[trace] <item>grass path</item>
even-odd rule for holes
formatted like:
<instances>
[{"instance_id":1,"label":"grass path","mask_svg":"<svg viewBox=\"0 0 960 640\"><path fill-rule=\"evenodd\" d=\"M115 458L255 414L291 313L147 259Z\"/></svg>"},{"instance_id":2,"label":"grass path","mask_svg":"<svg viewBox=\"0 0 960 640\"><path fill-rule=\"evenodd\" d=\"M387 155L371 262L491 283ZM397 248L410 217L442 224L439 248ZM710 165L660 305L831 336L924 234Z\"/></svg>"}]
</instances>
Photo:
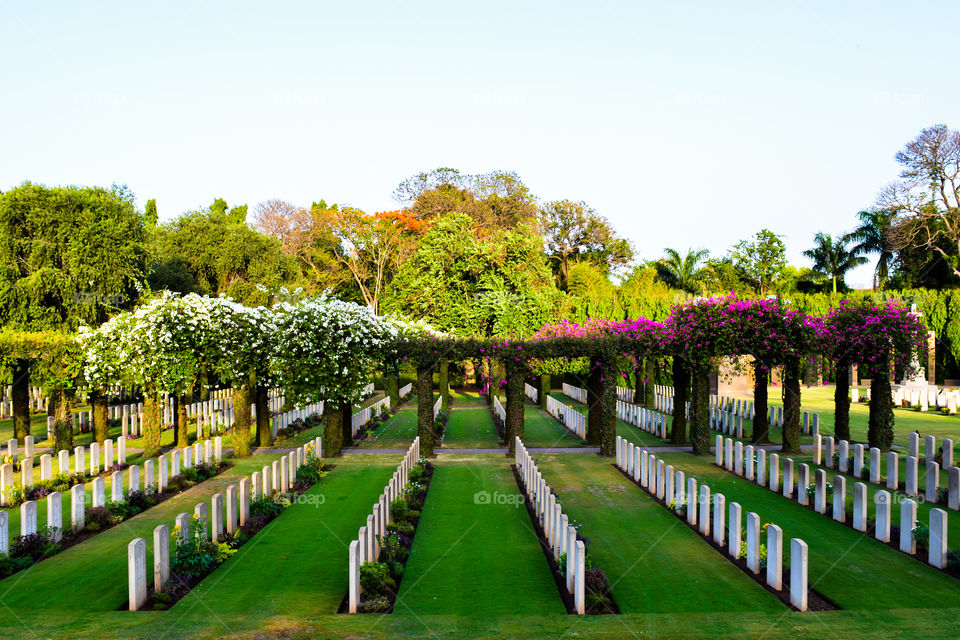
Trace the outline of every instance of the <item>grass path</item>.
<instances>
[{"instance_id":1,"label":"grass path","mask_svg":"<svg viewBox=\"0 0 960 640\"><path fill-rule=\"evenodd\" d=\"M394 614L481 616L565 614L565 610L525 508L517 499L520 494L506 459L448 456L439 460L404 576ZM487 503L477 503L475 494L484 490L491 497ZM512 504L497 501L508 497Z\"/></svg>"},{"instance_id":2,"label":"grass path","mask_svg":"<svg viewBox=\"0 0 960 640\"><path fill-rule=\"evenodd\" d=\"M748 512L756 512L763 522L773 522L782 527L784 543L795 536L806 541L809 547L809 583L844 609L871 609L880 606L891 608L927 607L932 602L955 602L960 595L960 582L874 540L871 535L864 535L753 483L712 465L713 458L697 457L684 453L666 453L661 458L709 485L714 493L724 493L728 504L733 500L741 504L744 516Z\"/></svg>"},{"instance_id":3,"label":"grass path","mask_svg":"<svg viewBox=\"0 0 960 640\"><path fill-rule=\"evenodd\" d=\"M169 613L175 615L191 610L208 610L220 619L229 621L232 617L249 611L252 602L256 602L259 614L281 614L290 610L311 611L320 614L334 614L347 591L349 541L353 539L401 459L399 455L377 456L356 455L335 460L336 469L304 495L301 503L295 503L199 585Z\"/></svg>"},{"instance_id":4,"label":"grass path","mask_svg":"<svg viewBox=\"0 0 960 640\"><path fill-rule=\"evenodd\" d=\"M582 525L578 532L590 540L589 553L610 579L615 599L622 613L714 612L749 611L786 612L783 604L729 562L673 515L625 478L604 459L593 456L536 456L541 473L557 493L569 516Z\"/></svg>"},{"instance_id":5,"label":"grass path","mask_svg":"<svg viewBox=\"0 0 960 640\"><path fill-rule=\"evenodd\" d=\"M550 415L536 406L529 404L524 405L524 442L526 446L531 448L546 447L580 447L582 441Z\"/></svg>"},{"instance_id":6,"label":"grass path","mask_svg":"<svg viewBox=\"0 0 960 640\"><path fill-rule=\"evenodd\" d=\"M479 396L472 396L481 402L471 401L467 398L458 398L452 406L443 443L446 448L494 448L499 446L499 438L490 413Z\"/></svg>"}]
</instances>

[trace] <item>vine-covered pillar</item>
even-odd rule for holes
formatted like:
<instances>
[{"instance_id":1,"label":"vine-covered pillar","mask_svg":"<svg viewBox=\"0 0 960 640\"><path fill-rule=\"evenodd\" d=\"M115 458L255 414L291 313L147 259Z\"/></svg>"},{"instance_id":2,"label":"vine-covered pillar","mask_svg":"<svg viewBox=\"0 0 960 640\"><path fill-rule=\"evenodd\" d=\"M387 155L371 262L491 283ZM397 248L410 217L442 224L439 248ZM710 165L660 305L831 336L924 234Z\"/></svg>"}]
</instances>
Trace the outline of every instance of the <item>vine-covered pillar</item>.
<instances>
[{"instance_id":1,"label":"vine-covered pillar","mask_svg":"<svg viewBox=\"0 0 960 640\"><path fill-rule=\"evenodd\" d=\"M353 405L346 399L340 399L338 403L341 414L341 438L340 436L341 447L352 447L354 443L352 429Z\"/></svg>"},{"instance_id":2,"label":"vine-covered pillar","mask_svg":"<svg viewBox=\"0 0 960 640\"><path fill-rule=\"evenodd\" d=\"M432 456L434 447L434 420L433 407L434 403L432 385L433 368L432 364L424 364L418 363L416 385L418 408L418 435L420 439L420 450L422 456Z\"/></svg>"},{"instance_id":3,"label":"vine-covered pillar","mask_svg":"<svg viewBox=\"0 0 960 640\"><path fill-rule=\"evenodd\" d=\"M540 375L539 405L545 412L547 409L547 399L551 391L551 377L549 373L545 373Z\"/></svg>"},{"instance_id":4,"label":"vine-covered pillar","mask_svg":"<svg viewBox=\"0 0 960 640\"><path fill-rule=\"evenodd\" d=\"M674 355L672 365L674 398L671 434L671 442L675 444L682 444L686 442L687 420L686 414L687 390L690 383L690 373L686 362L681 358Z\"/></svg>"},{"instance_id":5,"label":"vine-covered pillar","mask_svg":"<svg viewBox=\"0 0 960 640\"><path fill-rule=\"evenodd\" d=\"M188 396L184 395L175 395L174 398L175 443L180 447L186 447L189 443L189 421L187 413L187 406L189 402Z\"/></svg>"},{"instance_id":6,"label":"vine-covered pillar","mask_svg":"<svg viewBox=\"0 0 960 640\"><path fill-rule=\"evenodd\" d=\"M442 360L439 365L438 371L439 375L439 390L441 398L441 410L445 411L449 410L449 360Z\"/></svg>"},{"instance_id":7,"label":"vine-covered pillar","mask_svg":"<svg viewBox=\"0 0 960 640\"><path fill-rule=\"evenodd\" d=\"M689 437L694 455L704 455L709 453L709 438L710 434L709 419L710 377L711 370L709 365L700 365L691 369L691 410L689 430Z\"/></svg>"},{"instance_id":8,"label":"vine-covered pillar","mask_svg":"<svg viewBox=\"0 0 960 640\"><path fill-rule=\"evenodd\" d=\"M524 377L526 373L526 368L523 363L518 362L508 363L506 365L506 403L505 407L506 419L504 427L505 440L511 455L515 453L515 437L524 438Z\"/></svg>"},{"instance_id":9,"label":"vine-covered pillar","mask_svg":"<svg viewBox=\"0 0 960 640\"><path fill-rule=\"evenodd\" d=\"M600 445L600 456L614 456L616 452L616 438L617 422L616 409L617 395L616 386L619 372L615 360L611 359L601 358L596 360L595 366L591 366L590 388L593 393L593 397L588 396L589 405L588 412L588 417L593 419L595 443Z\"/></svg>"},{"instance_id":10,"label":"vine-covered pillar","mask_svg":"<svg viewBox=\"0 0 960 640\"><path fill-rule=\"evenodd\" d=\"M602 427L600 409L595 409L599 404L599 400L603 391L601 383L602 372L600 362L597 358L591 358L589 371L586 382L587 396L587 443L597 446L601 445L602 435Z\"/></svg>"},{"instance_id":11,"label":"vine-covered pillar","mask_svg":"<svg viewBox=\"0 0 960 640\"><path fill-rule=\"evenodd\" d=\"M783 367L783 381L782 385L783 403L783 438L782 450L786 452L800 452L800 437L801 375L801 367L800 358L792 357L786 360Z\"/></svg>"},{"instance_id":12,"label":"vine-covered pillar","mask_svg":"<svg viewBox=\"0 0 960 640\"><path fill-rule=\"evenodd\" d=\"M73 450L73 426L70 397L64 389L58 388L53 388L48 391L49 397L49 408L54 419L54 443L55 450Z\"/></svg>"},{"instance_id":13,"label":"vine-covered pillar","mask_svg":"<svg viewBox=\"0 0 960 640\"><path fill-rule=\"evenodd\" d=\"M888 356L879 358L871 367L871 398L869 406L868 437L869 446L878 448L882 450L889 450L893 442L894 432L894 418L890 372L890 361Z\"/></svg>"},{"instance_id":14,"label":"vine-covered pillar","mask_svg":"<svg viewBox=\"0 0 960 640\"><path fill-rule=\"evenodd\" d=\"M751 442L761 444L769 442L769 419L768 396L769 370L765 365L755 361L753 366L754 370L754 410L755 416L752 422Z\"/></svg>"},{"instance_id":15,"label":"vine-covered pillar","mask_svg":"<svg viewBox=\"0 0 960 640\"><path fill-rule=\"evenodd\" d=\"M256 423L256 431L255 442L258 447L269 447L272 443L271 419L269 407L268 389L263 384L257 383L255 389Z\"/></svg>"},{"instance_id":16,"label":"vine-covered pillar","mask_svg":"<svg viewBox=\"0 0 960 640\"><path fill-rule=\"evenodd\" d=\"M162 415L162 403L158 391L144 389L143 416L143 458L157 457L161 451Z\"/></svg>"},{"instance_id":17,"label":"vine-covered pillar","mask_svg":"<svg viewBox=\"0 0 960 640\"><path fill-rule=\"evenodd\" d=\"M849 363L841 362L837 362L835 378L835 391L834 395L835 403L834 436L837 440L850 440L849 416L850 406L850 380ZM871 389L871 397L873 392Z\"/></svg>"},{"instance_id":18,"label":"vine-covered pillar","mask_svg":"<svg viewBox=\"0 0 960 640\"><path fill-rule=\"evenodd\" d=\"M655 405L655 381L657 365L657 360L651 357L649 357L644 360L645 366L645 386L644 405L651 408Z\"/></svg>"},{"instance_id":19,"label":"vine-covered pillar","mask_svg":"<svg viewBox=\"0 0 960 640\"><path fill-rule=\"evenodd\" d=\"M324 433L321 444L323 457L335 457L340 455L342 446L341 438L342 436L342 410L328 400L324 401L324 411L322 416Z\"/></svg>"},{"instance_id":20,"label":"vine-covered pillar","mask_svg":"<svg viewBox=\"0 0 960 640\"><path fill-rule=\"evenodd\" d=\"M391 364L384 373L385 390L390 400L390 404L392 408L396 408L400 406L399 383L399 369L396 364Z\"/></svg>"},{"instance_id":21,"label":"vine-covered pillar","mask_svg":"<svg viewBox=\"0 0 960 640\"><path fill-rule=\"evenodd\" d=\"M23 444L25 436L31 435L31 420L29 400L30 370L30 361L26 359L16 359L14 363L12 373L12 382L11 399L13 407L13 417L14 435L19 443Z\"/></svg>"},{"instance_id":22,"label":"vine-covered pillar","mask_svg":"<svg viewBox=\"0 0 960 640\"><path fill-rule=\"evenodd\" d=\"M235 387L233 395L234 415L234 423L231 429L231 440L233 447L233 456L240 458L250 456L251 426L252 389L248 386L243 386ZM183 446L187 445L185 440Z\"/></svg>"},{"instance_id":23,"label":"vine-covered pillar","mask_svg":"<svg viewBox=\"0 0 960 640\"><path fill-rule=\"evenodd\" d=\"M97 390L91 390L88 395L89 402L91 407L93 436L94 440L102 445L109 437L108 406L107 396L99 389Z\"/></svg>"}]
</instances>

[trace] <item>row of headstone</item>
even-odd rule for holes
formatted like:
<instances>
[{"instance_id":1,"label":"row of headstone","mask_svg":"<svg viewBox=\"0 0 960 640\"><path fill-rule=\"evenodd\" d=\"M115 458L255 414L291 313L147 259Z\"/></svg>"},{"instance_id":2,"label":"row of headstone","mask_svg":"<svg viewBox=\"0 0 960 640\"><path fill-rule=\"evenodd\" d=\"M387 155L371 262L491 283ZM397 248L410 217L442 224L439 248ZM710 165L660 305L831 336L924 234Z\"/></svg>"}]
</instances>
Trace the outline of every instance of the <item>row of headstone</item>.
<instances>
[{"instance_id":1,"label":"row of headstone","mask_svg":"<svg viewBox=\"0 0 960 640\"><path fill-rule=\"evenodd\" d=\"M656 410L621 401L617 401L616 407L618 419L622 420L637 427L646 432L662 438L668 438L666 415Z\"/></svg>"},{"instance_id":2,"label":"row of headstone","mask_svg":"<svg viewBox=\"0 0 960 640\"><path fill-rule=\"evenodd\" d=\"M412 383L408 383L399 389L398 395L402 398L408 395L412 392L413 387Z\"/></svg>"},{"instance_id":3,"label":"row of headstone","mask_svg":"<svg viewBox=\"0 0 960 640\"><path fill-rule=\"evenodd\" d=\"M410 471L418 462L420 455L420 441L418 436L408 449L398 467L366 519L366 524L358 529L358 537L349 543L348 566L348 613L356 613L361 594L360 569L365 562L376 562L379 556L381 542L386 536L386 525L393 522L391 511L391 503L400 497L408 484Z\"/></svg>"},{"instance_id":4,"label":"row of headstone","mask_svg":"<svg viewBox=\"0 0 960 640\"><path fill-rule=\"evenodd\" d=\"M293 423L301 419L305 419L309 416L315 414L322 414L324 410L324 401L307 405L301 408L299 407L288 411L275 414L271 423L271 428L272 436L275 440L281 430L286 430ZM353 415L354 424L356 425L356 418L358 414ZM357 427L353 427L353 435L356 435ZM387 398L387 405L389 408L389 398Z\"/></svg>"},{"instance_id":5,"label":"row of headstone","mask_svg":"<svg viewBox=\"0 0 960 640\"><path fill-rule=\"evenodd\" d=\"M525 393L528 399L530 399L534 404L538 403L539 394L537 389L533 386L528 383L525 383Z\"/></svg>"},{"instance_id":6,"label":"row of headstone","mask_svg":"<svg viewBox=\"0 0 960 640\"><path fill-rule=\"evenodd\" d=\"M375 403L356 412L352 416L352 435L356 436L361 426L365 425L371 420L373 416L378 415L384 411L389 411L391 407L391 403L389 395Z\"/></svg>"},{"instance_id":7,"label":"row of headstone","mask_svg":"<svg viewBox=\"0 0 960 640\"><path fill-rule=\"evenodd\" d=\"M635 389L618 386L616 387L618 400L629 403L633 403L635 396Z\"/></svg>"},{"instance_id":8,"label":"row of headstone","mask_svg":"<svg viewBox=\"0 0 960 640\"><path fill-rule=\"evenodd\" d=\"M250 503L264 496L290 491L298 469L321 451L321 440L319 437L293 451L283 455L279 459L246 477L241 478L238 484L228 486L224 494L216 493L211 497L210 506L202 502L195 505L193 518L185 511L175 517L175 530L181 542L190 538L193 519L197 520L206 537L215 542L224 534L232 535L238 528L245 525L250 513ZM137 537L128 544L128 607L130 611L138 611L147 600L146 539ZM170 542L171 538L169 524L156 526L153 533L153 582L156 593L162 591L170 576Z\"/></svg>"},{"instance_id":9,"label":"row of headstone","mask_svg":"<svg viewBox=\"0 0 960 640\"><path fill-rule=\"evenodd\" d=\"M574 609L578 615L585 615L585 581L586 549L583 541L577 539L577 529L570 524L569 516L563 512L562 506L556 495L546 482L519 437L515 440L515 464L524 486L525 494L530 501L550 548L555 561L559 562L562 555L566 554L566 588L574 599Z\"/></svg>"},{"instance_id":10,"label":"row of headstone","mask_svg":"<svg viewBox=\"0 0 960 640\"><path fill-rule=\"evenodd\" d=\"M433 406L433 415L435 419L437 417L441 409L443 397L441 393L437 398Z\"/></svg>"},{"instance_id":11,"label":"row of headstone","mask_svg":"<svg viewBox=\"0 0 960 640\"><path fill-rule=\"evenodd\" d=\"M718 435L716 464L786 497L806 506L812 506L820 514L827 515L827 470L816 468L813 480L813 504L810 505L810 465L803 463L796 465L792 458L784 458L781 487L779 454L771 453L769 458L769 474L764 475L766 470L765 451L748 446L740 448L741 442L734 443L729 439L724 440ZM938 508L932 508L929 515L928 563L938 568L945 569L947 557L947 512ZM904 498L900 503L899 549L913 556L916 552L915 527L917 520L917 502L911 498ZM874 537L881 542L890 542L891 528L891 512L894 494L886 490L877 490L874 495L875 513ZM853 529L867 534L867 484L856 481L853 488ZM842 474L833 477L831 515L836 522L845 523L847 478Z\"/></svg>"},{"instance_id":12,"label":"row of headstone","mask_svg":"<svg viewBox=\"0 0 960 640\"><path fill-rule=\"evenodd\" d=\"M9 504L10 492L16 484L16 476L15 469L19 466L20 486L26 489L34 485L34 449L33 436L26 436L23 456L19 456L16 439L11 439L7 446L7 452L15 462L0 465L0 505ZM86 449L81 445L74 449L74 467L72 473L78 475L86 474L94 476L114 466L114 441L109 439L101 445L95 442L89 446L89 469L85 464L87 457ZM53 455L43 454L39 457L40 471L40 480L49 480L53 478ZM61 450L56 457L58 464L58 474L71 474L69 450ZM126 464L126 439L122 436L117 439L116 448L116 464Z\"/></svg>"},{"instance_id":13,"label":"row of headstone","mask_svg":"<svg viewBox=\"0 0 960 640\"><path fill-rule=\"evenodd\" d=\"M725 509L725 495L718 493L711 496L711 488L707 484L700 485L694 477L686 477L684 472L618 436L616 446L616 465L650 494L667 506L677 509L684 507L686 522L706 537L712 537L717 546L727 548L728 554L734 561L741 556L741 505L735 502L729 504L729 518ZM790 545L790 603L800 611L805 611L807 607L808 577L808 547L802 539L793 538ZM782 528L770 523L767 527L766 554L766 583L776 591L782 590L783 544ZM750 512L746 514L746 565L753 574L760 574L760 518L756 513ZM722 437L718 436L717 449L723 449ZM726 518L729 527L724 526Z\"/></svg>"},{"instance_id":14,"label":"row of headstone","mask_svg":"<svg viewBox=\"0 0 960 640\"><path fill-rule=\"evenodd\" d=\"M561 402L552 396L547 396L547 411L576 436L581 439L586 439L586 416L573 408Z\"/></svg>"},{"instance_id":15,"label":"row of headstone","mask_svg":"<svg viewBox=\"0 0 960 640\"><path fill-rule=\"evenodd\" d=\"M496 416L498 417L502 424L506 424L506 412L504 407L498 396L499 395L493 395L493 410Z\"/></svg>"},{"instance_id":16,"label":"row of headstone","mask_svg":"<svg viewBox=\"0 0 960 640\"><path fill-rule=\"evenodd\" d=\"M563 393L569 397L582 403L587 403L587 393L586 389L565 383L563 383L562 388Z\"/></svg>"}]
</instances>

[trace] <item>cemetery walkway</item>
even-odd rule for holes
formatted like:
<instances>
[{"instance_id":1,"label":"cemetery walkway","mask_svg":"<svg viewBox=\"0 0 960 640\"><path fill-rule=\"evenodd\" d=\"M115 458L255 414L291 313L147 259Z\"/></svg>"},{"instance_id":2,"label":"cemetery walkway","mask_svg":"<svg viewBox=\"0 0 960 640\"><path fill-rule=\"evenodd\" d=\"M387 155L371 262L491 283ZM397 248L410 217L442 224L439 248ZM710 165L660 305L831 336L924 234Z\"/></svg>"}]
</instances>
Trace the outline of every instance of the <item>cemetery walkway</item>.
<instances>
[{"instance_id":1,"label":"cemetery walkway","mask_svg":"<svg viewBox=\"0 0 960 640\"><path fill-rule=\"evenodd\" d=\"M674 515L621 475L607 460L594 457L555 456L538 458L538 466L545 479L559 496L565 513L581 524L579 534L589 539L588 552L596 565L604 570L611 582L613 595L622 613L788 611L779 600L729 562Z\"/></svg>"},{"instance_id":2,"label":"cemetery walkway","mask_svg":"<svg viewBox=\"0 0 960 640\"><path fill-rule=\"evenodd\" d=\"M173 617L208 610L225 623L225 632L230 631L233 623L247 615L282 614L293 610L313 612L318 615L335 614L348 589L348 546L400 462L400 456L369 456L337 460L335 469L215 571L170 611ZM188 635L186 629L177 631L178 636Z\"/></svg>"},{"instance_id":3,"label":"cemetery walkway","mask_svg":"<svg viewBox=\"0 0 960 640\"><path fill-rule=\"evenodd\" d=\"M395 614L413 614L417 616L435 614L507 616L512 615L564 614L565 610L507 460L475 458L461 460L440 460L437 464L395 607Z\"/></svg>"}]
</instances>

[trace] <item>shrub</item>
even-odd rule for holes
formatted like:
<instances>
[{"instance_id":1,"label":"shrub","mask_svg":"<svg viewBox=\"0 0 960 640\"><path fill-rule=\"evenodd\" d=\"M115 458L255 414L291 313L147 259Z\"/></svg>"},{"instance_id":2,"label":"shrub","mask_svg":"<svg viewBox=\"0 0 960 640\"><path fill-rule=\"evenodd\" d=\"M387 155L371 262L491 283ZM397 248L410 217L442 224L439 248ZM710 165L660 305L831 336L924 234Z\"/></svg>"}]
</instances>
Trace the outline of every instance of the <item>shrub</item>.
<instances>
[{"instance_id":1,"label":"shrub","mask_svg":"<svg viewBox=\"0 0 960 640\"><path fill-rule=\"evenodd\" d=\"M408 536L412 536L415 530L413 524L406 522L397 522L393 523L386 524L386 531Z\"/></svg>"},{"instance_id":2,"label":"shrub","mask_svg":"<svg viewBox=\"0 0 960 640\"><path fill-rule=\"evenodd\" d=\"M363 598L358 605L358 613L378 613L388 611L390 607L390 603L387 597L383 596L374 596L376 597Z\"/></svg>"},{"instance_id":3,"label":"shrub","mask_svg":"<svg viewBox=\"0 0 960 640\"><path fill-rule=\"evenodd\" d=\"M20 558L29 557L34 561L59 553L61 546L53 541L50 529L43 529L32 534L24 536L15 537L10 552L11 556Z\"/></svg>"},{"instance_id":4,"label":"shrub","mask_svg":"<svg viewBox=\"0 0 960 640\"><path fill-rule=\"evenodd\" d=\"M141 511L145 510L157 503L157 498L156 491L150 486L147 490L142 490L130 491L127 496L126 501L132 506L137 508Z\"/></svg>"},{"instance_id":5,"label":"shrub","mask_svg":"<svg viewBox=\"0 0 960 640\"><path fill-rule=\"evenodd\" d=\"M360 583L364 593L372 596L377 595L381 595L386 591L389 572L386 563L367 561L360 568Z\"/></svg>"},{"instance_id":6,"label":"shrub","mask_svg":"<svg viewBox=\"0 0 960 640\"><path fill-rule=\"evenodd\" d=\"M921 521L917 521L913 530L914 537L918 545L925 547L927 547L929 542L929 528L928 524Z\"/></svg>"},{"instance_id":7,"label":"shrub","mask_svg":"<svg viewBox=\"0 0 960 640\"><path fill-rule=\"evenodd\" d=\"M107 507L89 507L85 513L85 520L87 528L92 531L101 530L113 525L118 521L114 515Z\"/></svg>"},{"instance_id":8,"label":"shrub","mask_svg":"<svg viewBox=\"0 0 960 640\"><path fill-rule=\"evenodd\" d=\"M272 497L263 497L263 496L251 502L250 507L250 513L253 515L258 515L270 520L278 516L285 508L284 501L276 500Z\"/></svg>"},{"instance_id":9,"label":"shrub","mask_svg":"<svg viewBox=\"0 0 960 640\"><path fill-rule=\"evenodd\" d=\"M602 569L596 568L585 570L584 579L585 577L584 586L586 592L598 594L602 595L606 595L610 589L610 584L609 580Z\"/></svg>"},{"instance_id":10,"label":"shrub","mask_svg":"<svg viewBox=\"0 0 960 640\"><path fill-rule=\"evenodd\" d=\"M15 557L3 553L0 557L0 578L4 578L32 565L35 561L31 556Z\"/></svg>"},{"instance_id":11,"label":"shrub","mask_svg":"<svg viewBox=\"0 0 960 640\"><path fill-rule=\"evenodd\" d=\"M409 552L400 542L397 534L390 534L385 538L378 536L381 546L379 557L380 563L388 563L393 562L402 565L407 559ZM394 571L391 571L392 576Z\"/></svg>"},{"instance_id":12,"label":"shrub","mask_svg":"<svg viewBox=\"0 0 960 640\"><path fill-rule=\"evenodd\" d=\"M176 542L176 547L172 555L170 566L172 573L194 579L198 579L208 574L214 568L236 552L228 543L213 542L207 539L205 523L195 514L191 520L189 535L181 538L179 529L175 528L172 535Z\"/></svg>"},{"instance_id":13,"label":"shrub","mask_svg":"<svg viewBox=\"0 0 960 640\"><path fill-rule=\"evenodd\" d=\"M406 522L409 509L406 500L402 498L398 498L391 501L390 508L390 513L394 521L398 523Z\"/></svg>"}]
</instances>

